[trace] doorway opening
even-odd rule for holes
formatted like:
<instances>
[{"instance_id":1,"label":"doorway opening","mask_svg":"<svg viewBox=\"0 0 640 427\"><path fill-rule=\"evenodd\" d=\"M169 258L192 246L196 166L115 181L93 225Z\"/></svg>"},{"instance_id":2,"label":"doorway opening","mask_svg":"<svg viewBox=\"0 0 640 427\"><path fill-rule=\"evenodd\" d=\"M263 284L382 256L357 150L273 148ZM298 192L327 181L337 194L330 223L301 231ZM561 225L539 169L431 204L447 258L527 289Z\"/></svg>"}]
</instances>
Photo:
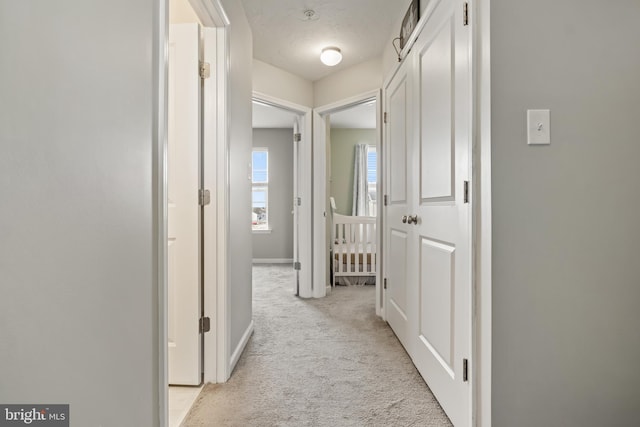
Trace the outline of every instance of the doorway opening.
<instances>
[{"instance_id":1,"label":"doorway opening","mask_svg":"<svg viewBox=\"0 0 640 427\"><path fill-rule=\"evenodd\" d=\"M375 299L376 315L383 317L383 287L381 282L382 248L381 159L381 136L380 91L372 91L355 97L314 109L314 162L325 175L321 177L315 172L314 192L322 198L322 207L326 213L326 223L315 237L319 243L314 243L314 250L323 250L326 277L332 285L375 283Z\"/></svg>"},{"instance_id":2,"label":"doorway opening","mask_svg":"<svg viewBox=\"0 0 640 427\"><path fill-rule=\"evenodd\" d=\"M290 264L295 272L291 285L292 292L296 295L305 298L314 296L311 233L312 228L311 193L312 177L309 173L312 153L311 140L311 109L264 94L253 92L253 147L250 177L252 184L252 237L254 263Z\"/></svg>"},{"instance_id":3,"label":"doorway opening","mask_svg":"<svg viewBox=\"0 0 640 427\"><path fill-rule=\"evenodd\" d=\"M160 377L164 385L161 408L161 419L165 419L170 427L179 425L198 395L205 381L226 381L228 368L225 295L226 289L224 261L221 257L225 243L225 200L214 189L227 186L225 156L227 148L226 119L226 65L228 20L218 0L170 0L169 5L167 43L167 108L168 130L164 176L167 182L165 190L165 224L166 248L164 301L160 308L164 321L161 330L164 336Z\"/></svg>"},{"instance_id":4,"label":"doorway opening","mask_svg":"<svg viewBox=\"0 0 640 427\"><path fill-rule=\"evenodd\" d=\"M327 120L329 127L327 142L328 161L327 165L328 189L330 212L328 224L330 248L329 269L332 286L339 285L374 285L376 278L378 245L376 240L378 191L377 145L378 141L376 127L376 99L371 99L364 102L330 114ZM356 251L358 256L345 256L344 252Z\"/></svg>"}]
</instances>

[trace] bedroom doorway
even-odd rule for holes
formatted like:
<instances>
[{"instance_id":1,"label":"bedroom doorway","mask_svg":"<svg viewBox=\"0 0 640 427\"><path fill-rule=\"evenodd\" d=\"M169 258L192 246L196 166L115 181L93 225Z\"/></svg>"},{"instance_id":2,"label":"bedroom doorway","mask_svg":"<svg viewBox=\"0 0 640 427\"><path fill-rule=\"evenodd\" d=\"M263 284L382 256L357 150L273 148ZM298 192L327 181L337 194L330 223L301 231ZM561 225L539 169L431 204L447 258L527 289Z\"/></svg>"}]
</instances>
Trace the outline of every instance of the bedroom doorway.
<instances>
[{"instance_id":1,"label":"bedroom doorway","mask_svg":"<svg viewBox=\"0 0 640 427\"><path fill-rule=\"evenodd\" d=\"M263 94L254 93L252 106L253 112L253 143L250 176L252 188L252 226L253 264L289 264L293 270L291 289L296 296L311 297L313 293L311 253L311 213L310 198L311 178L308 173L311 160L310 109L273 98Z\"/></svg>"},{"instance_id":2,"label":"bedroom doorway","mask_svg":"<svg viewBox=\"0 0 640 427\"><path fill-rule=\"evenodd\" d=\"M316 242L313 247L317 251L323 248L325 271L328 284L375 284L375 306L377 316L383 316L383 300L380 269L382 259L381 228L382 189L380 183L381 116L380 109L380 91L374 91L315 109L314 114L314 166L326 173L321 179L315 171L314 193L323 197L321 206L327 210L326 225L315 231ZM325 242L329 244L320 246Z\"/></svg>"}]
</instances>

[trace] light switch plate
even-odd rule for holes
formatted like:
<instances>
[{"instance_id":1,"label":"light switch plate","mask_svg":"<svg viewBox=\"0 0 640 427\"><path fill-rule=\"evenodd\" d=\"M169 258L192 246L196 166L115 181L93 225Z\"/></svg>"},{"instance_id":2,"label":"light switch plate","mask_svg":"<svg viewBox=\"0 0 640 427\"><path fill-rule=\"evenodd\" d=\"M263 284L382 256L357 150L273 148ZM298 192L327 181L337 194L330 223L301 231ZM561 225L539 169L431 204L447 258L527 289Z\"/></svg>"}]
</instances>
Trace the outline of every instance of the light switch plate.
<instances>
[{"instance_id":1,"label":"light switch plate","mask_svg":"<svg viewBox=\"0 0 640 427\"><path fill-rule=\"evenodd\" d=\"M527 143L530 145L547 145L551 143L550 138L550 110L546 109L547 110L527 110Z\"/></svg>"}]
</instances>

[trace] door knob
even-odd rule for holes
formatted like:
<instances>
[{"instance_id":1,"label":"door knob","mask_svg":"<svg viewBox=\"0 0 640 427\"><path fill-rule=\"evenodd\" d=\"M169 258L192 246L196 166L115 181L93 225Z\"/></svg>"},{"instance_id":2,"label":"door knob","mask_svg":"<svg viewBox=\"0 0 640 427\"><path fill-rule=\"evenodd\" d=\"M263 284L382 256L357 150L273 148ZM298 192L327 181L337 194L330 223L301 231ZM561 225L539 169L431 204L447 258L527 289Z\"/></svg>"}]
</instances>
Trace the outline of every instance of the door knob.
<instances>
[{"instance_id":1,"label":"door knob","mask_svg":"<svg viewBox=\"0 0 640 427\"><path fill-rule=\"evenodd\" d=\"M402 218L402 223L405 223L406 224L408 220L408 219L407 215L403 215Z\"/></svg>"},{"instance_id":2,"label":"door knob","mask_svg":"<svg viewBox=\"0 0 640 427\"><path fill-rule=\"evenodd\" d=\"M418 222L418 216L416 215L409 215L407 218L407 223L410 224L417 224Z\"/></svg>"}]
</instances>

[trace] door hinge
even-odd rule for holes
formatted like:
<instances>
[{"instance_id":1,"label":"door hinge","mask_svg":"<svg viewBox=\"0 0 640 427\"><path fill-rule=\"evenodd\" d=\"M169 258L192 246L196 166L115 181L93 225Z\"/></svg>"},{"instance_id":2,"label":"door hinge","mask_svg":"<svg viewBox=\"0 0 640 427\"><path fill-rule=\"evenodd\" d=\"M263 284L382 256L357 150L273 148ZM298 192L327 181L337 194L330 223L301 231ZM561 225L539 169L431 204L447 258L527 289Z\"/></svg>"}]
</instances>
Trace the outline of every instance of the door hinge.
<instances>
[{"instance_id":1,"label":"door hinge","mask_svg":"<svg viewBox=\"0 0 640 427\"><path fill-rule=\"evenodd\" d=\"M210 204L210 191L207 189L200 189L198 193L199 201L199 205L201 206L205 206Z\"/></svg>"},{"instance_id":2,"label":"door hinge","mask_svg":"<svg viewBox=\"0 0 640 427\"><path fill-rule=\"evenodd\" d=\"M463 382L467 382L468 380L468 359L464 358L463 361L463 367L462 378Z\"/></svg>"},{"instance_id":3,"label":"door hinge","mask_svg":"<svg viewBox=\"0 0 640 427\"><path fill-rule=\"evenodd\" d=\"M387 287L387 278L384 278L383 283L383 289L385 289L386 291Z\"/></svg>"},{"instance_id":4,"label":"door hinge","mask_svg":"<svg viewBox=\"0 0 640 427\"><path fill-rule=\"evenodd\" d=\"M385 194L383 197L383 204L384 206L388 206L388 195Z\"/></svg>"},{"instance_id":5,"label":"door hinge","mask_svg":"<svg viewBox=\"0 0 640 427\"><path fill-rule=\"evenodd\" d=\"M301 133L295 133L294 136L294 141L296 142L300 142L301 140Z\"/></svg>"},{"instance_id":6,"label":"door hinge","mask_svg":"<svg viewBox=\"0 0 640 427\"><path fill-rule=\"evenodd\" d=\"M469 24L469 3L467 2L465 2L463 8L463 24L464 26L468 26Z\"/></svg>"},{"instance_id":7,"label":"door hinge","mask_svg":"<svg viewBox=\"0 0 640 427\"><path fill-rule=\"evenodd\" d=\"M301 263L299 262L294 262L294 270L301 270Z\"/></svg>"},{"instance_id":8,"label":"door hinge","mask_svg":"<svg viewBox=\"0 0 640 427\"><path fill-rule=\"evenodd\" d=\"M210 318L208 317L201 317L199 321L199 333L204 333L209 332L211 328L210 323Z\"/></svg>"},{"instance_id":9,"label":"door hinge","mask_svg":"<svg viewBox=\"0 0 640 427\"><path fill-rule=\"evenodd\" d=\"M464 203L469 203L469 181L464 181L464 194L463 199L464 197Z\"/></svg>"},{"instance_id":10,"label":"door hinge","mask_svg":"<svg viewBox=\"0 0 640 427\"><path fill-rule=\"evenodd\" d=\"M206 79L210 77L210 63L206 62L200 62L199 65L199 74L201 79Z\"/></svg>"},{"instance_id":11,"label":"door hinge","mask_svg":"<svg viewBox=\"0 0 640 427\"><path fill-rule=\"evenodd\" d=\"M388 123L388 113L386 112L384 112L383 117L383 123L386 124Z\"/></svg>"}]
</instances>

